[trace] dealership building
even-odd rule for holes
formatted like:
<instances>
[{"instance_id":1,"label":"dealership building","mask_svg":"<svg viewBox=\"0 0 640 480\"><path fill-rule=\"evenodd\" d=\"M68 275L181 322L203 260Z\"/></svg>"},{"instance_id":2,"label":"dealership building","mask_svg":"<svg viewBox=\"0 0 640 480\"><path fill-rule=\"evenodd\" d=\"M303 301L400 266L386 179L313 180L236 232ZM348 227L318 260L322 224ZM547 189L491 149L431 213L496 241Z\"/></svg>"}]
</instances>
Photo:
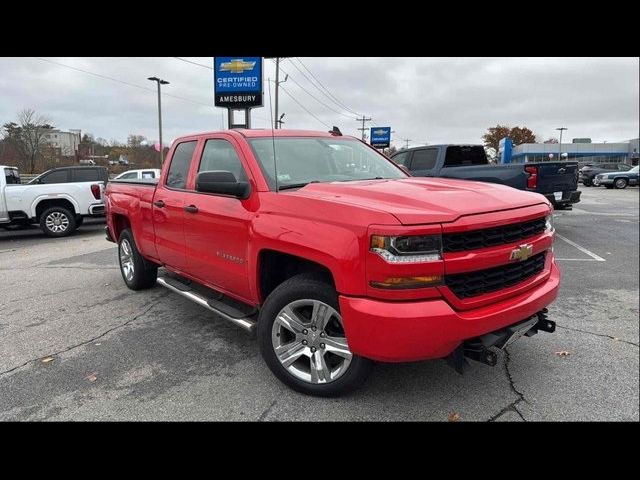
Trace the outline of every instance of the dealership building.
<instances>
[{"instance_id":1,"label":"dealership building","mask_svg":"<svg viewBox=\"0 0 640 480\"><path fill-rule=\"evenodd\" d=\"M514 146L510 138L505 138L500 141L498 156L501 163L521 163L557 160L561 154L562 160L573 160L582 163L625 163L638 165L639 150L639 138L624 142L610 143L590 143L590 139L574 139L572 143L554 144L523 144Z\"/></svg>"}]
</instances>

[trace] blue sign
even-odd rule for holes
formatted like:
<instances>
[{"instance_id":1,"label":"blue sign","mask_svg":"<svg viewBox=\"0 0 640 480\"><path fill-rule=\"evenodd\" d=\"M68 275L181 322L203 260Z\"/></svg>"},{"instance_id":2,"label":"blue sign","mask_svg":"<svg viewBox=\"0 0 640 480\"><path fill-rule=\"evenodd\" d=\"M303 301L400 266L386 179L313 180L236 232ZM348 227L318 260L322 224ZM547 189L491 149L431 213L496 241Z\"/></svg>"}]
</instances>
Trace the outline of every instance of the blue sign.
<instances>
[{"instance_id":1,"label":"blue sign","mask_svg":"<svg viewBox=\"0 0 640 480\"><path fill-rule=\"evenodd\" d=\"M263 66L262 57L214 57L214 86L215 106L238 109L255 107L263 105Z\"/></svg>"},{"instance_id":2,"label":"blue sign","mask_svg":"<svg viewBox=\"0 0 640 480\"><path fill-rule=\"evenodd\" d=\"M508 137L505 137L499 141L498 156L501 164L507 164L511 163L512 157L513 140Z\"/></svg>"},{"instance_id":3,"label":"blue sign","mask_svg":"<svg viewBox=\"0 0 640 480\"><path fill-rule=\"evenodd\" d=\"M388 148L390 144L391 131L391 127L371 127L370 132L370 143L373 147L378 148Z\"/></svg>"}]
</instances>

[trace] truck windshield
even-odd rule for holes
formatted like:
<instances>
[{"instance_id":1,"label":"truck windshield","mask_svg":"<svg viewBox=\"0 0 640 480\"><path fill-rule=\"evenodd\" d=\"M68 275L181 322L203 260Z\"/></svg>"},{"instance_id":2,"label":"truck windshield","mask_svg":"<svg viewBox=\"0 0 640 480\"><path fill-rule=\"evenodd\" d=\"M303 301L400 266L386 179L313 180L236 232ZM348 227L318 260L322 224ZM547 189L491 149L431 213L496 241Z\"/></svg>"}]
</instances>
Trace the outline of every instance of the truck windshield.
<instances>
[{"instance_id":1,"label":"truck windshield","mask_svg":"<svg viewBox=\"0 0 640 480\"><path fill-rule=\"evenodd\" d=\"M381 178L406 178L406 174L388 159L357 140L345 138L312 138L294 137L282 138L263 137L248 140L271 190L276 188L276 170L278 188L289 186L302 186L311 182L349 181ZM274 166L274 149L277 158Z\"/></svg>"}]
</instances>

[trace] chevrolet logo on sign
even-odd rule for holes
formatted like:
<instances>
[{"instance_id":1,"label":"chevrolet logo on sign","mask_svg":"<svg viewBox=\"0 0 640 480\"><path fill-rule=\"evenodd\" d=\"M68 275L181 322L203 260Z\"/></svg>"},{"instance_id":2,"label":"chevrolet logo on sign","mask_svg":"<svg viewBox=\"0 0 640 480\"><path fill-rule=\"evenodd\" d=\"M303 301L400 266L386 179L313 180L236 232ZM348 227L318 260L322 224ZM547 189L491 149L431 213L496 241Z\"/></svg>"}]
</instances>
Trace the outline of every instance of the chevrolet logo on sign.
<instances>
[{"instance_id":1,"label":"chevrolet logo on sign","mask_svg":"<svg viewBox=\"0 0 640 480\"><path fill-rule=\"evenodd\" d=\"M220 67L220 71L227 71L233 73L242 73L246 70L251 71L254 67L257 62L246 62L242 59L232 59L231 61L222 63Z\"/></svg>"},{"instance_id":2,"label":"chevrolet logo on sign","mask_svg":"<svg viewBox=\"0 0 640 480\"><path fill-rule=\"evenodd\" d=\"M385 134L387 132L384 130L378 129L380 130L375 130L373 133L378 136L381 136Z\"/></svg>"},{"instance_id":3,"label":"chevrolet logo on sign","mask_svg":"<svg viewBox=\"0 0 640 480\"><path fill-rule=\"evenodd\" d=\"M533 245L529 244L525 244L519 246L511 252L510 259L513 260L523 261L530 257L533 253Z\"/></svg>"}]
</instances>

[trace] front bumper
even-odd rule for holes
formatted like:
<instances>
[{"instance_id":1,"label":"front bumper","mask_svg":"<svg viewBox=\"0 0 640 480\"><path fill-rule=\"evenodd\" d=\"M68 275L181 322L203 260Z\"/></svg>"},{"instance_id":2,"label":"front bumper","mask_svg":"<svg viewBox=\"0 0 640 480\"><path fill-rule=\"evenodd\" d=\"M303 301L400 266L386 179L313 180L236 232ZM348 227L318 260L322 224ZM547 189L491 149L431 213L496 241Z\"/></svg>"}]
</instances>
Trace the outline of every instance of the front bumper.
<instances>
[{"instance_id":1,"label":"front bumper","mask_svg":"<svg viewBox=\"0 0 640 480\"><path fill-rule=\"evenodd\" d=\"M593 183L595 186L604 185L613 185L614 181L613 179L605 178L594 178Z\"/></svg>"},{"instance_id":2,"label":"front bumper","mask_svg":"<svg viewBox=\"0 0 640 480\"><path fill-rule=\"evenodd\" d=\"M339 296L339 302L349 348L354 354L384 362L395 362L414 361L446 357L464 341L507 327L531 317L554 301L558 293L560 273L554 261L552 261L549 276L546 281L523 293L496 303L465 311L456 311L443 299L403 302L393 302L362 298Z\"/></svg>"}]
</instances>

